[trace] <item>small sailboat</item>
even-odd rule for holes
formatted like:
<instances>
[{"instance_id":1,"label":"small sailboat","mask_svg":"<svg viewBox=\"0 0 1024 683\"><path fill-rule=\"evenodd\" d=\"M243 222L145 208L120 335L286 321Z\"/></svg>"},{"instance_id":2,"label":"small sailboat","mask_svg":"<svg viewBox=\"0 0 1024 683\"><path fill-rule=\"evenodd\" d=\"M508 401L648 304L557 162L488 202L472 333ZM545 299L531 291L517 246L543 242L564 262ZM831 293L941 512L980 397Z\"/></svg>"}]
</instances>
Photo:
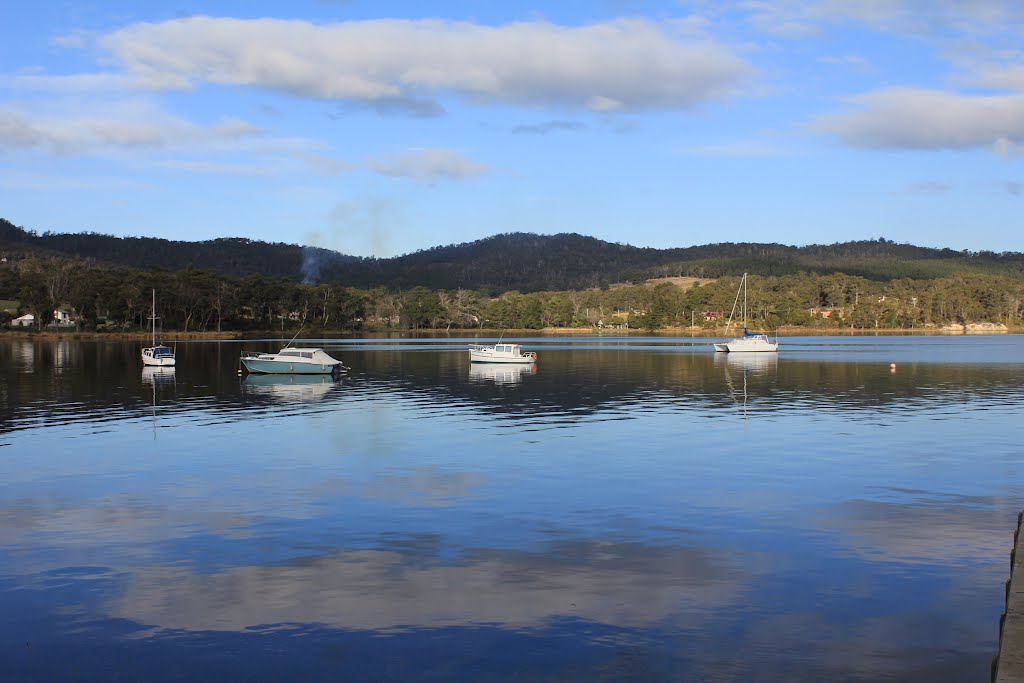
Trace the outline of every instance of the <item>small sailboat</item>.
<instances>
[{"instance_id":1,"label":"small sailboat","mask_svg":"<svg viewBox=\"0 0 1024 683\"><path fill-rule=\"evenodd\" d=\"M155 366L166 367L175 366L175 351L170 347L156 342L156 323L157 317L155 311L155 289L153 290L152 311L151 317L152 323L152 347L147 347L142 349L141 355L144 366Z\"/></svg>"},{"instance_id":2,"label":"small sailboat","mask_svg":"<svg viewBox=\"0 0 1024 683\"><path fill-rule=\"evenodd\" d=\"M773 343L766 334L758 333L750 333L747 328L747 273L744 273L737 295L737 301L742 290L743 296L743 336L721 343L714 343L715 352L777 352L779 347L777 337ZM726 329L727 334L732 321L736 306L735 300Z\"/></svg>"}]
</instances>

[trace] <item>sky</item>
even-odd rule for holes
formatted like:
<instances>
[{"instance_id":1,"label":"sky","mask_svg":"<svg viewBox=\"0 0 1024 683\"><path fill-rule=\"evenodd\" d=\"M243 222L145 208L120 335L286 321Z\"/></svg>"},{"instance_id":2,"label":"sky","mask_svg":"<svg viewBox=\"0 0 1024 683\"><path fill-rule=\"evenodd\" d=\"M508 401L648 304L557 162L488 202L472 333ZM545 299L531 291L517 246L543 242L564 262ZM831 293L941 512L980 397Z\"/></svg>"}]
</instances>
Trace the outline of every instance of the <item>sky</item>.
<instances>
[{"instance_id":1,"label":"sky","mask_svg":"<svg viewBox=\"0 0 1024 683\"><path fill-rule=\"evenodd\" d=\"M0 5L0 216L27 229L200 240L227 236L319 246L355 255L385 257L512 232L574 232L618 243L663 248L730 242L767 242L800 245L875 239L960 250L1024 251L1024 3L1019 0L752 0L721 1L565 0L547 3L335 1L142 2L60 0Z\"/></svg>"}]
</instances>

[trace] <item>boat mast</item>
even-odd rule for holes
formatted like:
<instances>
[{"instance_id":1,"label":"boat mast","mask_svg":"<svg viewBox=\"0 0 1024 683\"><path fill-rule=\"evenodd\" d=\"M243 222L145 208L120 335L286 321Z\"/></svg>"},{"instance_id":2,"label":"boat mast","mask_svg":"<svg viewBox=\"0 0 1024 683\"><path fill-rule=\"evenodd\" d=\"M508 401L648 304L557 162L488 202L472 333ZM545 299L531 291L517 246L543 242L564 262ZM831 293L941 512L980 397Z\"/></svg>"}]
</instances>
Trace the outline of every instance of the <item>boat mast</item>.
<instances>
[{"instance_id":1,"label":"boat mast","mask_svg":"<svg viewBox=\"0 0 1024 683\"><path fill-rule=\"evenodd\" d=\"M152 291L152 312L151 316L152 320L152 327L153 347L156 348L155 337L155 325L156 321L155 308L155 287Z\"/></svg>"},{"instance_id":2,"label":"boat mast","mask_svg":"<svg viewBox=\"0 0 1024 683\"><path fill-rule=\"evenodd\" d=\"M744 273L743 278L744 301L743 308L744 332L745 335L747 331L747 273Z\"/></svg>"}]
</instances>

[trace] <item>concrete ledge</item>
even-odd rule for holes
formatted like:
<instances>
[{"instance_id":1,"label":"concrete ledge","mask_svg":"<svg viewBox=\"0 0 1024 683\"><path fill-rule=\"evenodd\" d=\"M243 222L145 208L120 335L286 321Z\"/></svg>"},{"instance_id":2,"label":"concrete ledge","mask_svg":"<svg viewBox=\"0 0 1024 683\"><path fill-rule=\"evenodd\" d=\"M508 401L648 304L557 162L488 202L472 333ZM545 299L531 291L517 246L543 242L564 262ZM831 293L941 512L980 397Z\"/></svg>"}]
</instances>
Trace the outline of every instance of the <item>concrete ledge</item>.
<instances>
[{"instance_id":1,"label":"concrete ledge","mask_svg":"<svg viewBox=\"0 0 1024 683\"><path fill-rule=\"evenodd\" d=\"M1010 557L1010 577L1006 584L1006 608L1000 620L998 653L992 662L992 682L997 683L1024 683L1024 535L1021 530L1024 519L1024 511L1018 513L1017 526L1014 535L1014 542Z\"/></svg>"}]
</instances>

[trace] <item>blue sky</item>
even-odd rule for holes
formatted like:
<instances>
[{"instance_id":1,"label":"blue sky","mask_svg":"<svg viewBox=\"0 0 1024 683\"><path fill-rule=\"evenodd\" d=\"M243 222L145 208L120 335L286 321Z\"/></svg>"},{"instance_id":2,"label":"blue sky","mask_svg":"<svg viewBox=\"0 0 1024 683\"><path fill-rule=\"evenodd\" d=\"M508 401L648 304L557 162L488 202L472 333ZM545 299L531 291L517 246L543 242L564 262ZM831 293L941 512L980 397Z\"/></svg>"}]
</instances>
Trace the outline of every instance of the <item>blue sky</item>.
<instances>
[{"instance_id":1,"label":"blue sky","mask_svg":"<svg viewBox=\"0 0 1024 683\"><path fill-rule=\"evenodd\" d=\"M827 243L872 238L962 250L1024 251L1024 8L1020 0L782 0L645 2L641 0L538 3L329 1L168 3L68 2L7 4L0 12L6 49L0 52L0 216L29 229L198 240L226 236L317 245L356 255L388 256L510 232L577 232L611 241L660 248L719 242Z\"/></svg>"}]
</instances>

